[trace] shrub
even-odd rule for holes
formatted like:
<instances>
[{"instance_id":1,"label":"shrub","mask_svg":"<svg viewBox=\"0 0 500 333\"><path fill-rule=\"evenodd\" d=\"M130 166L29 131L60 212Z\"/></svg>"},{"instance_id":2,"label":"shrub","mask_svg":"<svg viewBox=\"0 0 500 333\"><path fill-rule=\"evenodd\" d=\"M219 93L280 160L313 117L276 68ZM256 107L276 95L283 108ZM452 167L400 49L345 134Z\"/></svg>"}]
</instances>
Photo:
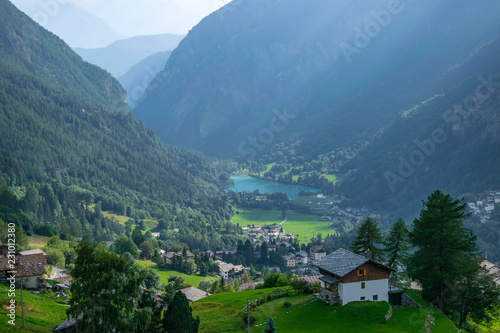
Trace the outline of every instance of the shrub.
<instances>
[{"instance_id":1,"label":"shrub","mask_svg":"<svg viewBox=\"0 0 500 333\"><path fill-rule=\"evenodd\" d=\"M292 303L288 301L284 302L284 303L283 307L287 308L292 306Z\"/></svg>"}]
</instances>

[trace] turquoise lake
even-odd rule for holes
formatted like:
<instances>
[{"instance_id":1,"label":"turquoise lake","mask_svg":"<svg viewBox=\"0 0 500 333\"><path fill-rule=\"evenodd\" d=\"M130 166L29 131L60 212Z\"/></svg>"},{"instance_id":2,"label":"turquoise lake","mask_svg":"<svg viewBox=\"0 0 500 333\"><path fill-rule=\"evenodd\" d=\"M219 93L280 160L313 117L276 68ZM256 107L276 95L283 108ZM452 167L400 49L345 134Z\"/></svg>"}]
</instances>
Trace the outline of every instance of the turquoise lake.
<instances>
[{"instance_id":1,"label":"turquoise lake","mask_svg":"<svg viewBox=\"0 0 500 333\"><path fill-rule=\"evenodd\" d=\"M234 186L227 189L237 192L243 192L241 191L252 192L258 189L260 193L275 193L277 192L286 193L289 200L293 200L299 198L299 192L301 191L320 192L320 190L316 188L299 185L294 185L275 182L267 180L259 179L249 176L244 175L242 176L232 176L231 179L234 183Z\"/></svg>"}]
</instances>

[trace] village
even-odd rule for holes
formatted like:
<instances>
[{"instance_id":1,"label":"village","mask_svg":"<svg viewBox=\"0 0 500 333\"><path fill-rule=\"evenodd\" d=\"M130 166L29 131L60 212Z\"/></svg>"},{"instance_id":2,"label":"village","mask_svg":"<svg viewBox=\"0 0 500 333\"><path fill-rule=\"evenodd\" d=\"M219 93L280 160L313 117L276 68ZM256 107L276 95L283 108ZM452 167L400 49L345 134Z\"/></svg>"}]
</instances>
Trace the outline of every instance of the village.
<instances>
[{"instance_id":1,"label":"village","mask_svg":"<svg viewBox=\"0 0 500 333\"><path fill-rule=\"evenodd\" d=\"M488 196L483 199L468 203L468 206L472 214L479 217L483 223L490 220L490 215L495 208L497 204L500 204L500 194L499 190L494 192L490 192Z\"/></svg>"}]
</instances>

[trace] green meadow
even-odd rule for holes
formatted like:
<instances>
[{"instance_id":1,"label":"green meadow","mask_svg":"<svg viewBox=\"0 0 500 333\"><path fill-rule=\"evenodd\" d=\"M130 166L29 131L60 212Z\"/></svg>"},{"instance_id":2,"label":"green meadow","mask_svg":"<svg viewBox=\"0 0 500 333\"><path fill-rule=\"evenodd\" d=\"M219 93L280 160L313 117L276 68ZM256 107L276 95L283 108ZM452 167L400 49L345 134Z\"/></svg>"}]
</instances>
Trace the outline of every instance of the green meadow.
<instances>
[{"instance_id":1,"label":"green meadow","mask_svg":"<svg viewBox=\"0 0 500 333\"><path fill-rule=\"evenodd\" d=\"M157 264L149 260L136 260L136 263L142 267L149 268L153 269L160 278L162 283L166 284L171 276L182 276L195 287L198 287L200 282L205 278L198 275L189 275L179 272L158 267Z\"/></svg>"},{"instance_id":2,"label":"green meadow","mask_svg":"<svg viewBox=\"0 0 500 333\"><path fill-rule=\"evenodd\" d=\"M292 233L296 236L298 235L299 242L308 242L312 237L318 233L322 233L323 236L336 232L336 229L330 227L331 222L321 221L319 216L299 213L290 210L287 214L287 221L282 225L286 233ZM266 225L279 224L282 220L282 212L278 210L248 209L238 209L239 214L235 214L230 222L234 224L239 224L240 227L245 227L249 225Z\"/></svg>"},{"instance_id":3,"label":"green meadow","mask_svg":"<svg viewBox=\"0 0 500 333\"><path fill-rule=\"evenodd\" d=\"M434 316L435 322L432 332L458 332L451 321L443 314L424 303L423 308L413 307L402 307L394 308L392 317L387 321L383 319L388 312L389 308L388 302L353 302L343 306L330 306L320 302L311 294L301 294L277 299L263 304L251 310L251 315L257 320L251 327L251 332L261 332L265 326L264 322L271 316L274 318L278 332L339 332L356 333L360 331L381 333L404 332L425 332L425 321L430 316ZM267 295L276 288L270 289L254 290L236 293L214 295L203 299L192 304L194 314L201 318L200 333L231 332L246 332L246 326L243 320L242 310L246 305L246 299L254 300L261 296ZM292 307L286 308L282 305L287 301L292 303Z\"/></svg>"}]
</instances>

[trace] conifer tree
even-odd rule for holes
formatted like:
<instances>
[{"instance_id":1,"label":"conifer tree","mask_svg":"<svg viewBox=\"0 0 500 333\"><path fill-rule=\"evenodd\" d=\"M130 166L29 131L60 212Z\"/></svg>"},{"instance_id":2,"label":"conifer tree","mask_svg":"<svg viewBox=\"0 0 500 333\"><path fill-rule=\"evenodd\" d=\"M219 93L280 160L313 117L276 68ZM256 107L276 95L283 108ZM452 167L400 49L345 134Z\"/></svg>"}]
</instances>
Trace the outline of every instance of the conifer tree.
<instances>
[{"instance_id":1,"label":"conifer tree","mask_svg":"<svg viewBox=\"0 0 500 333\"><path fill-rule=\"evenodd\" d=\"M408 256L408 252L411 248L409 238L409 233L408 228L404 220L400 218L392 227L384 243L384 249L389 267L396 269L405 265Z\"/></svg>"},{"instance_id":2,"label":"conifer tree","mask_svg":"<svg viewBox=\"0 0 500 333\"><path fill-rule=\"evenodd\" d=\"M382 243L382 237L376 221L369 217L364 221L363 221L357 232L355 240L351 243L351 248L355 253L359 254L363 251L370 251L374 260L380 260L382 257L382 250L378 248L376 244Z\"/></svg>"},{"instance_id":3,"label":"conifer tree","mask_svg":"<svg viewBox=\"0 0 500 333\"><path fill-rule=\"evenodd\" d=\"M267 322L266 320L266 326L263 331L265 333L275 333L276 331L275 323L272 317L271 316Z\"/></svg>"},{"instance_id":4,"label":"conifer tree","mask_svg":"<svg viewBox=\"0 0 500 333\"><path fill-rule=\"evenodd\" d=\"M197 333L199 326L200 322L199 317L193 318L192 315L192 310L186 297L182 292L178 291L175 295L173 301L168 307L164 314L163 326L167 333Z\"/></svg>"},{"instance_id":5,"label":"conifer tree","mask_svg":"<svg viewBox=\"0 0 500 333\"><path fill-rule=\"evenodd\" d=\"M434 302L445 314L453 294L456 292L456 283L463 277L471 274L477 267L474 258L476 250L476 238L469 229L464 228L464 219L467 215L465 211L466 205L459 200L454 200L450 195L446 195L439 191L434 191L424 203L424 208L421 212L419 218L415 219L410 237L411 243L416 249L415 253L409 259L408 270L409 276L420 282L423 290L423 297L429 301Z\"/></svg>"}]
</instances>

